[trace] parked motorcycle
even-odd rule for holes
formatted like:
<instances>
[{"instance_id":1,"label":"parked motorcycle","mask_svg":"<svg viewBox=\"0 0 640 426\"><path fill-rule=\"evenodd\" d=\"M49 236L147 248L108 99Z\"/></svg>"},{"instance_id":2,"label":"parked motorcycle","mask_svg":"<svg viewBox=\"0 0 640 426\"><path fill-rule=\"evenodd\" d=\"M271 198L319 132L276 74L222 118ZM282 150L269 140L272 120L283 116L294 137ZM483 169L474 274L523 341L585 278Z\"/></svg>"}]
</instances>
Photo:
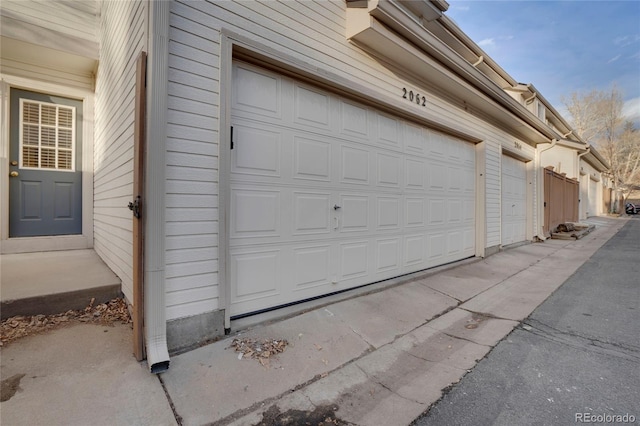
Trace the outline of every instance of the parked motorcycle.
<instances>
[{"instance_id":1,"label":"parked motorcycle","mask_svg":"<svg viewBox=\"0 0 640 426\"><path fill-rule=\"evenodd\" d=\"M625 212L628 214L636 214L640 213L640 204L627 203L625 206Z\"/></svg>"}]
</instances>

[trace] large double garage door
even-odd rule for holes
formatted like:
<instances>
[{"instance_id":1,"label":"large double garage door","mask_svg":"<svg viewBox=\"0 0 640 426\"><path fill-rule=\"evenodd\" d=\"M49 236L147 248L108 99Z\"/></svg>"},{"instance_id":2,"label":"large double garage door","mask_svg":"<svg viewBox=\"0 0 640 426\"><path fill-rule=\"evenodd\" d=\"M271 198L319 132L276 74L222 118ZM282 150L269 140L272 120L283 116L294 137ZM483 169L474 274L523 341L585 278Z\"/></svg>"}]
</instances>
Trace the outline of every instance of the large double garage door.
<instances>
[{"instance_id":1,"label":"large double garage door","mask_svg":"<svg viewBox=\"0 0 640 426\"><path fill-rule=\"evenodd\" d=\"M233 64L232 113L232 134L228 268L231 282L231 315L235 316L283 305L371 283L475 255L475 150L473 144L437 132L319 88L243 62Z\"/></svg>"}]
</instances>

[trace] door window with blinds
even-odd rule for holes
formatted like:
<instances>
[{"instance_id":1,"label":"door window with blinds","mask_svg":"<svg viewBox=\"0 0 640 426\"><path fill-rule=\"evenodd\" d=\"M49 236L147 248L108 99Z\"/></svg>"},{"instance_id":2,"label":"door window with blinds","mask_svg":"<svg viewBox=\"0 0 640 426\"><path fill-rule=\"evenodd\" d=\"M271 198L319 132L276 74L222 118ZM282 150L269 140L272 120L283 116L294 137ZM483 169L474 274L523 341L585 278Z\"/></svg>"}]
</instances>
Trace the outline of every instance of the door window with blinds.
<instances>
[{"instance_id":1,"label":"door window with blinds","mask_svg":"<svg viewBox=\"0 0 640 426\"><path fill-rule=\"evenodd\" d=\"M65 171L74 171L75 167L74 155L75 141L75 108L63 105L42 102L25 99L20 99L20 168Z\"/></svg>"}]
</instances>

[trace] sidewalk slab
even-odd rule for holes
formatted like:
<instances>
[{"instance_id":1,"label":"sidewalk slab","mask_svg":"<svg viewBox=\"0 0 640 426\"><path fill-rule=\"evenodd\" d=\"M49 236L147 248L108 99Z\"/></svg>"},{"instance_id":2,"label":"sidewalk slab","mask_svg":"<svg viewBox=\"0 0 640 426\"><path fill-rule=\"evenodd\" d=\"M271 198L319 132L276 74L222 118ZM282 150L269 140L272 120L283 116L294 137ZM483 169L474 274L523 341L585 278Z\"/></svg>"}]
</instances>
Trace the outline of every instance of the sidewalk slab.
<instances>
[{"instance_id":1,"label":"sidewalk slab","mask_svg":"<svg viewBox=\"0 0 640 426\"><path fill-rule=\"evenodd\" d=\"M0 374L5 390L6 380L14 382L12 387L17 391L0 405L0 420L3 425L173 425L177 424L158 377L149 374L146 364L136 362L131 353L132 330L129 325L101 326L90 324L82 324L59 329L47 334L26 337L0 349Z\"/></svg>"},{"instance_id":2,"label":"sidewalk slab","mask_svg":"<svg viewBox=\"0 0 640 426\"><path fill-rule=\"evenodd\" d=\"M170 370L162 375L162 379L182 420L184 425L197 425L218 421L238 411L253 410L255 402L275 399L295 388L339 368L363 355L389 343L455 306L455 300L416 283L409 283L383 291L345 301L266 326L261 326L195 350L173 357ZM235 337L259 339L287 339L290 344L286 351L270 361L267 368L253 359L238 359L238 354L228 348Z\"/></svg>"}]
</instances>

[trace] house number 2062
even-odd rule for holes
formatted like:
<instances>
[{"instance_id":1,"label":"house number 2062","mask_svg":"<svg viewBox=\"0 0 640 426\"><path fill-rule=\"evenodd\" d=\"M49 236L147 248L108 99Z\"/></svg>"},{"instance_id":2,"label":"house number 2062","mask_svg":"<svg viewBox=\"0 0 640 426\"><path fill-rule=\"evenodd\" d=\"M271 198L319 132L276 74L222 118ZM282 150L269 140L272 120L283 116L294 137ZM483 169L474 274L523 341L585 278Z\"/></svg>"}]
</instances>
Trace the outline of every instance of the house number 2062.
<instances>
[{"instance_id":1,"label":"house number 2062","mask_svg":"<svg viewBox=\"0 0 640 426\"><path fill-rule=\"evenodd\" d=\"M411 102L415 102L417 105L425 107L426 105L426 97L418 93L414 93L412 90L408 90L405 88L402 89L403 93L402 98L407 99Z\"/></svg>"}]
</instances>

